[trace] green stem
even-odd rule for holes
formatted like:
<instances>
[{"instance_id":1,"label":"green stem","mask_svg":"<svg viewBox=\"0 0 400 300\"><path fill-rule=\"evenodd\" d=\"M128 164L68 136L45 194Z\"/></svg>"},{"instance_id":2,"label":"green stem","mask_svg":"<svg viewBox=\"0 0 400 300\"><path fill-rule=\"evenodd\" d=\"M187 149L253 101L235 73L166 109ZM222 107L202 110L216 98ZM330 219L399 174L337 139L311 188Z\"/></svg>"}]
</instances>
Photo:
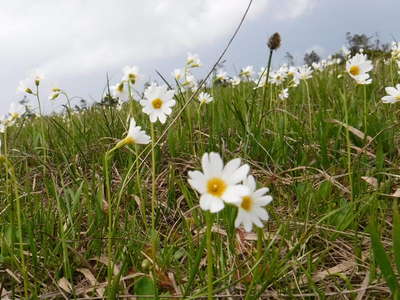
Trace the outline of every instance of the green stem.
<instances>
[{"instance_id":1,"label":"green stem","mask_svg":"<svg viewBox=\"0 0 400 300\"><path fill-rule=\"evenodd\" d=\"M208 300L213 299L213 266L212 245L212 217L211 213L207 211L206 214L206 232L207 254L207 280Z\"/></svg>"},{"instance_id":2,"label":"green stem","mask_svg":"<svg viewBox=\"0 0 400 300\"><path fill-rule=\"evenodd\" d=\"M261 116L260 114L261 118L264 112L266 99L266 92L268 84L269 78L270 70L272 59L273 50L271 48L269 55L267 69L266 79L263 91L263 106L261 112Z\"/></svg>"},{"instance_id":3,"label":"green stem","mask_svg":"<svg viewBox=\"0 0 400 300\"><path fill-rule=\"evenodd\" d=\"M113 261L112 256L112 241L113 231L112 226L113 228L112 219L112 204L109 173L109 169L110 151L105 153L104 160L103 170L105 178L106 197L106 201L108 204L108 238L107 242L108 264L107 277L108 289L109 295L111 295L112 285L112 279L113 275L112 268L113 270L112 261Z\"/></svg>"},{"instance_id":4,"label":"green stem","mask_svg":"<svg viewBox=\"0 0 400 300\"><path fill-rule=\"evenodd\" d=\"M156 188L156 165L155 144L155 138L154 125L151 121L150 125L151 129L152 149L151 147L152 157L152 191L151 212L151 219L152 231L155 232L155 206L157 201Z\"/></svg>"},{"instance_id":5,"label":"green stem","mask_svg":"<svg viewBox=\"0 0 400 300\"><path fill-rule=\"evenodd\" d=\"M347 165L349 182L351 194L351 200L353 200L353 180L351 166L351 145L349 131L348 106L347 96L343 95L344 105L345 117L346 129L346 134L347 154Z\"/></svg>"},{"instance_id":6,"label":"green stem","mask_svg":"<svg viewBox=\"0 0 400 300\"><path fill-rule=\"evenodd\" d=\"M141 187L140 168L139 157L139 151L138 146L139 145L135 144L135 150L136 158L135 162L136 168L136 179L138 191L140 199L140 207L143 223L146 228L147 226L146 217L146 213L145 200L143 196L143 195Z\"/></svg>"},{"instance_id":7,"label":"green stem","mask_svg":"<svg viewBox=\"0 0 400 300\"><path fill-rule=\"evenodd\" d=\"M364 134L365 134L364 138L364 142L368 141L367 140L367 135L368 137L367 130L367 117L368 113L367 108L367 100L366 85L363 86L364 105Z\"/></svg>"},{"instance_id":8,"label":"green stem","mask_svg":"<svg viewBox=\"0 0 400 300\"><path fill-rule=\"evenodd\" d=\"M312 133L312 128L313 130L312 123L312 115L311 100L310 95L309 88L308 84L306 80L304 80L306 88L307 97L308 105L309 124L310 130L311 135Z\"/></svg>"},{"instance_id":9,"label":"green stem","mask_svg":"<svg viewBox=\"0 0 400 300\"><path fill-rule=\"evenodd\" d=\"M24 290L25 298L28 299L28 295L29 285L27 269L25 263L23 248L22 225L21 210L20 197L18 189L18 182L16 178L14 169L10 161L4 156L1 157L2 161L4 158L4 163L5 163L7 174L11 174L10 175L12 181L12 185L14 189L14 193L16 204L17 221L18 231L19 248L21 264L24 282Z\"/></svg>"}]
</instances>

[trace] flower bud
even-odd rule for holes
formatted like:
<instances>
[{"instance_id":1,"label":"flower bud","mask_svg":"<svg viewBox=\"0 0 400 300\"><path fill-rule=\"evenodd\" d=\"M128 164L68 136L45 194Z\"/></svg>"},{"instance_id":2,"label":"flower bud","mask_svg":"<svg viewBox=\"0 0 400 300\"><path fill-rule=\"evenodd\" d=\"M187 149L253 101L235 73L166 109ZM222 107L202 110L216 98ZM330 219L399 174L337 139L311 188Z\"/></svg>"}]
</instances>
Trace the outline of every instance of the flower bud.
<instances>
[{"instance_id":1,"label":"flower bud","mask_svg":"<svg viewBox=\"0 0 400 300\"><path fill-rule=\"evenodd\" d=\"M269 49L274 50L278 49L280 47L281 43L281 38L279 33L277 32L270 37L270 38L267 44Z\"/></svg>"}]
</instances>

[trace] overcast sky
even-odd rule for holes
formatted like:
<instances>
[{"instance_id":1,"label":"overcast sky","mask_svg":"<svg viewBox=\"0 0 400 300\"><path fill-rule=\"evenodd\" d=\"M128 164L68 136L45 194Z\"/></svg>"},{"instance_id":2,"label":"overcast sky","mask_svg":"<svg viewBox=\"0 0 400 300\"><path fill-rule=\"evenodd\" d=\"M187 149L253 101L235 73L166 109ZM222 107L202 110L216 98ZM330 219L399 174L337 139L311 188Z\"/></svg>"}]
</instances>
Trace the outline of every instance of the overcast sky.
<instances>
[{"instance_id":1,"label":"overcast sky","mask_svg":"<svg viewBox=\"0 0 400 300\"><path fill-rule=\"evenodd\" d=\"M187 52L198 53L203 63L203 68L196 73L200 76L210 67L226 44L238 23L247 5L248 0L117 0L113 1L99 0L73 0L65 1L44 0L38 1L15 0L0 2L0 33L1 49L0 54L2 97L0 104L0 113L6 113L11 102L23 98L15 92L19 81L27 77L34 70L39 70L46 75L42 89L48 89L52 84L56 84L73 96L80 96L89 100L97 100L101 97L108 72L112 84L120 80L122 67L126 65L137 65L140 69L142 80L154 79L158 80L155 69L169 77L174 68L180 67L184 64ZM254 65L257 70L266 63L266 41L271 34L277 31L282 35L282 46L276 54L275 66L281 63L286 52L292 53L300 65L304 52L314 49L324 57L337 50L345 43L345 32L378 34L381 40L388 42L400 38L399 18L400 0L254 0L249 15L226 57L226 68L230 73L247 65ZM47 102L48 90L43 90L43 102ZM51 106L46 104L48 111Z\"/></svg>"}]
</instances>

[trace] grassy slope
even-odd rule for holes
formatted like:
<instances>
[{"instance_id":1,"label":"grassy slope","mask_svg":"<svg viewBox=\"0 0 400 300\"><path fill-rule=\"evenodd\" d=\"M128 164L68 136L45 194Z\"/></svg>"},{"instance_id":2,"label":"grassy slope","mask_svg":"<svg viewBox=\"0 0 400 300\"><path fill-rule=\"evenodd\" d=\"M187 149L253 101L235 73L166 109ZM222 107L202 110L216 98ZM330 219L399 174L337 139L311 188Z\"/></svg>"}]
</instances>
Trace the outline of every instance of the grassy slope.
<instances>
[{"instance_id":1,"label":"grassy slope","mask_svg":"<svg viewBox=\"0 0 400 300\"><path fill-rule=\"evenodd\" d=\"M391 246L392 198L384 195L393 193L398 182L399 151L398 105L383 105L380 101L385 86L393 86L399 80L394 67L378 62L373 74L373 84L366 87L368 135L374 139L369 143L349 132L352 186L349 179L346 127L331 120L346 121L344 103L348 103L348 124L363 131L363 115L364 87L358 86L345 74L340 80L336 76L343 73L343 66L332 67L291 91L288 101L277 100L278 89L268 89L264 103L261 89L256 96L253 113L249 115L253 90L249 84L232 87L215 86L210 90L216 101L200 107L192 102L157 147L157 236L150 235L151 161L148 157L140 167L140 181L134 171L125 189L121 188L131 166L135 163L135 147L119 149L112 159L111 180L114 226L112 249L120 294L135 293L134 285L141 273L155 275L159 294L176 294L177 290L188 295L204 295L206 287L205 251L204 247L205 227L204 215L198 207L198 197L187 184L187 170L199 169L199 160L204 151L220 152L225 160L240 157L252 166L252 171L260 185L270 187L274 200L267 208L271 217L265 228L264 259L255 267L256 236L233 228L235 210L229 207L216 217L213 237L215 289L218 294L278 296L297 296L345 298L336 294L356 290L345 297L355 298L361 285L371 287L364 292L371 298L389 298L388 290L371 256L370 238L367 229L371 216L376 218L384 246ZM105 283L107 279L107 255L108 213L104 193L103 156L124 134L128 114L132 112L138 124L149 130L149 121L136 102L125 105L122 110L96 107L64 119L56 116L25 122L25 126L16 126L8 130L8 155L14 166L17 182L13 184L6 172L2 172L0 184L0 258L1 266L0 281L3 288L18 295L24 293L19 251L15 193L11 187L17 187L20 196L24 258L29 274L29 292L32 297L43 295L61 297L60 286L68 280L79 297L83 297L85 289L95 283ZM361 176L375 177L379 183L376 189ZM147 215L142 216L138 207L141 200L147 204ZM143 260L155 258L155 263L144 267ZM158 137L165 127L157 124L156 131ZM103 291L99 288L87 294L95 296ZM311 127L309 121L308 94L311 106ZM181 95L177 106L181 107L184 100Z\"/></svg>"}]
</instances>

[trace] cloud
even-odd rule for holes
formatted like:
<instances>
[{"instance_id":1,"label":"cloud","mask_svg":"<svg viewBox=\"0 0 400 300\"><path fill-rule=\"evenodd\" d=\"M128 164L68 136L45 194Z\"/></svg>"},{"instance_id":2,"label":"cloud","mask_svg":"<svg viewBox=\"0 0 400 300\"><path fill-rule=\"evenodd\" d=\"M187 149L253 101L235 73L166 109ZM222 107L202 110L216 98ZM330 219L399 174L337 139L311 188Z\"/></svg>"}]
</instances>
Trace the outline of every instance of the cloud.
<instances>
[{"instance_id":1,"label":"cloud","mask_svg":"<svg viewBox=\"0 0 400 300\"><path fill-rule=\"evenodd\" d=\"M127 64L137 65L143 69L156 67L155 62L164 61L188 51L196 52L198 48L207 49L207 45L213 45L233 32L249 2L240 0L159 0L137 1L124 0L112 1L103 0L57 1L48 0L29 2L22 0L14 0L3 3L0 15L2 22L0 29L0 38L2 42L2 54L0 62L4 70L13 70L6 74L0 72L0 81L11 86L10 91L6 96L12 98L18 81L35 68L41 70L51 82L58 82L63 84L68 78L70 86L81 87L77 92L82 92L82 82L89 83L92 78L120 68ZM312 6L313 0L283 0L278 3L283 8L277 16L281 18L294 18L302 14ZM250 10L247 22L251 22L274 13L274 0L255 0Z\"/></svg>"},{"instance_id":2,"label":"cloud","mask_svg":"<svg viewBox=\"0 0 400 300\"><path fill-rule=\"evenodd\" d=\"M282 20L293 19L297 18L305 14L310 13L317 3L317 0L286 0L282 1L276 1L271 9L274 13L273 12L273 17L278 20Z\"/></svg>"}]
</instances>

